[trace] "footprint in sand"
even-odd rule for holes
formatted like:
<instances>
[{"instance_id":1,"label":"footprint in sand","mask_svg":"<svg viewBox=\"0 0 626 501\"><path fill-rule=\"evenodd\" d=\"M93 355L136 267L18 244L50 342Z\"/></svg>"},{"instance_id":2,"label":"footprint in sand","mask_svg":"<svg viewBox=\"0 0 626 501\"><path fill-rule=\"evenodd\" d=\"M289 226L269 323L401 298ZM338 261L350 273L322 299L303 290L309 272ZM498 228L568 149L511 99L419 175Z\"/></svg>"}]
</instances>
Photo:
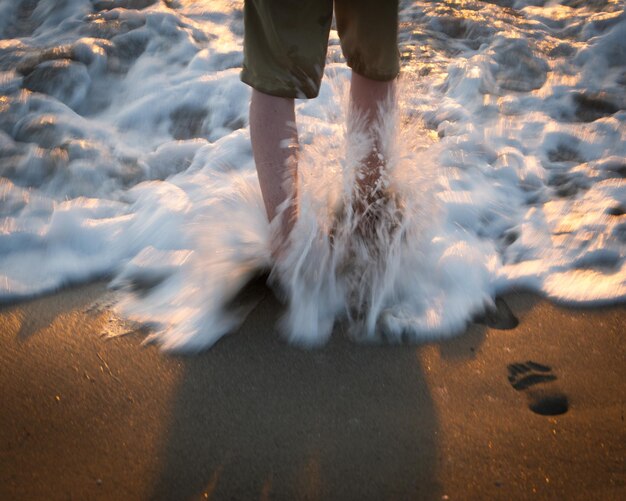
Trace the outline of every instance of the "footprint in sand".
<instances>
[{"instance_id":1,"label":"footprint in sand","mask_svg":"<svg viewBox=\"0 0 626 501\"><path fill-rule=\"evenodd\" d=\"M521 363L513 363L508 365L508 379L514 389L518 391L522 391L527 395L529 403L529 408L534 412L541 415L558 415L566 413L569 406L567 397L556 387L554 382L557 378L552 371L551 367L531 361Z\"/></svg>"}]
</instances>

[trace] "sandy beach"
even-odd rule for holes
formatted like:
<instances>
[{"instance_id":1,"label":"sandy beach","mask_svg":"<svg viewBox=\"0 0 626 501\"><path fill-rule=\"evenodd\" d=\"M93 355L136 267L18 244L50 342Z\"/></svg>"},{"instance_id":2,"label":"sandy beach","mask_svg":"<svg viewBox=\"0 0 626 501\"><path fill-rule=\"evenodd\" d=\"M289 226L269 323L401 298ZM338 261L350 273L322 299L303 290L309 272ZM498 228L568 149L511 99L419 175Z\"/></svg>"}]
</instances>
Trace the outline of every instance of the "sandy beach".
<instances>
[{"instance_id":1,"label":"sandy beach","mask_svg":"<svg viewBox=\"0 0 626 501\"><path fill-rule=\"evenodd\" d=\"M347 341L338 326L329 345L313 352L287 346L274 331L282 308L268 289L259 284L249 293L259 302L242 327L208 351L194 356L172 356L142 345L143 333L108 339L102 336L114 321L109 311L92 306L107 293L105 284L91 284L27 302L5 306L0 312L2 409L0 413L0 499L128 499L342 499L623 499L626 495L626 457L624 333L625 307L568 310L526 293L510 294L503 299L520 322L516 328L504 330L474 323L462 336L418 346L361 346ZM553 416L534 413L528 406L547 397L566 407L567 412Z\"/></svg>"},{"instance_id":2,"label":"sandy beach","mask_svg":"<svg viewBox=\"0 0 626 501\"><path fill-rule=\"evenodd\" d=\"M293 12L255 1L209 0L0 0L0 501L258 500L626 500L626 13L623 0L400 0L396 14L382 3L344 2L332 23L331 1L317 13L292 1ZM261 279L238 293L250 276L270 266L289 304L289 314ZM473 318L501 290L496 312ZM204 350L192 355L167 353L158 347ZM259 68L254 90L240 79ZM351 331L333 320L348 315L354 320ZM434 341L431 337L455 331L459 335ZM375 344L381 334L398 344ZM422 344L399 344L405 336Z\"/></svg>"}]
</instances>

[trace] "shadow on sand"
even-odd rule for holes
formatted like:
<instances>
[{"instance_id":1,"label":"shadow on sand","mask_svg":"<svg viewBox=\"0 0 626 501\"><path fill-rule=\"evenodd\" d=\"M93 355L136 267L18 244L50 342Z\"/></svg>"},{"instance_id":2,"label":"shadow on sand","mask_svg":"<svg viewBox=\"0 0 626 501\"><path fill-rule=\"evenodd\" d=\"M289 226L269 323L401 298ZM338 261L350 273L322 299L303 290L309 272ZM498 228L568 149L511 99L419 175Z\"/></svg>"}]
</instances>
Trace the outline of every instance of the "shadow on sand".
<instances>
[{"instance_id":1,"label":"shadow on sand","mask_svg":"<svg viewBox=\"0 0 626 501\"><path fill-rule=\"evenodd\" d=\"M265 295L239 331L202 355L181 359L185 367L173 404L168 434L164 442L162 469L151 496L154 500L219 499L439 499L441 489L437 482L437 417L415 346L373 347L354 345L338 332L327 346L318 351L303 351L283 344L273 329L282 309L270 293Z\"/></svg>"}]
</instances>

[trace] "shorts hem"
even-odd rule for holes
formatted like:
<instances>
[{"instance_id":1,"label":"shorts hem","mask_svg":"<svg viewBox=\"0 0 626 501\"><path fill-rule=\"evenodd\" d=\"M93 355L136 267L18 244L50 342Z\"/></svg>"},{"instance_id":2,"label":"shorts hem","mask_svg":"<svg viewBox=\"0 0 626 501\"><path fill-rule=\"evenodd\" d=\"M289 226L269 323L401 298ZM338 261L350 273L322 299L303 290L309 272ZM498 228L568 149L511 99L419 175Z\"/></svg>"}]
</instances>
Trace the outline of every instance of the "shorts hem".
<instances>
[{"instance_id":1,"label":"shorts hem","mask_svg":"<svg viewBox=\"0 0 626 501\"><path fill-rule=\"evenodd\" d=\"M305 91L292 86L286 87L284 83L272 78L265 78L253 73L249 70L245 68L240 72L240 80L256 90L265 94L277 97L299 99L311 99L317 97L319 93L319 89L308 89Z\"/></svg>"},{"instance_id":2,"label":"shorts hem","mask_svg":"<svg viewBox=\"0 0 626 501\"><path fill-rule=\"evenodd\" d=\"M374 71L369 69L362 65L356 63L352 63L348 61L347 66L353 71L359 75L368 79L373 80L385 82L394 80L399 75L400 71L399 64L397 68L391 69L387 71Z\"/></svg>"}]
</instances>

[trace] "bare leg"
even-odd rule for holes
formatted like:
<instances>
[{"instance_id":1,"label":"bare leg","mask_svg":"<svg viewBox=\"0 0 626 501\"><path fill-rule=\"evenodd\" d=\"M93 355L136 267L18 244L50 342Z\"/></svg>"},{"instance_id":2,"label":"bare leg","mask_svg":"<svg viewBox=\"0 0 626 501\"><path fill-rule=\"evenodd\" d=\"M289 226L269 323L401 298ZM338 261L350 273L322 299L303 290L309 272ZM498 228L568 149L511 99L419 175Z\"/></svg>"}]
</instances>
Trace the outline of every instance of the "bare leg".
<instances>
[{"instance_id":1,"label":"bare leg","mask_svg":"<svg viewBox=\"0 0 626 501\"><path fill-rule=\"evenodd\" d=\"M352 71L350 95L350 110L365 118L365 131L376 131L376 122L380 119L379 110L386 100L394 98L396 80L384 81L371 80ZM381 149L380 138L372 132L372 150L365 160L363 168L357 180L359 191L362 197L361 202L368 206L376 197L375 188L385 166L384 161L379 153Z\"/></svg>"},{"instance_id":2,"label":"bare leg","mask_svg":"<svg viewBox=\"0 0 626 501\"><path fill-rule=\"evenodd\" d=\"M277 216L278 207L287 200L292 200L281 216L279 240L272 249L275 257L283 247L296 220L298 211L297 196L297 157L298 137L295 122L294 100L268 95L253 89L250 107L250 131L253 154L266 211L270 222Z\"/></svg>"}]
</instances>

